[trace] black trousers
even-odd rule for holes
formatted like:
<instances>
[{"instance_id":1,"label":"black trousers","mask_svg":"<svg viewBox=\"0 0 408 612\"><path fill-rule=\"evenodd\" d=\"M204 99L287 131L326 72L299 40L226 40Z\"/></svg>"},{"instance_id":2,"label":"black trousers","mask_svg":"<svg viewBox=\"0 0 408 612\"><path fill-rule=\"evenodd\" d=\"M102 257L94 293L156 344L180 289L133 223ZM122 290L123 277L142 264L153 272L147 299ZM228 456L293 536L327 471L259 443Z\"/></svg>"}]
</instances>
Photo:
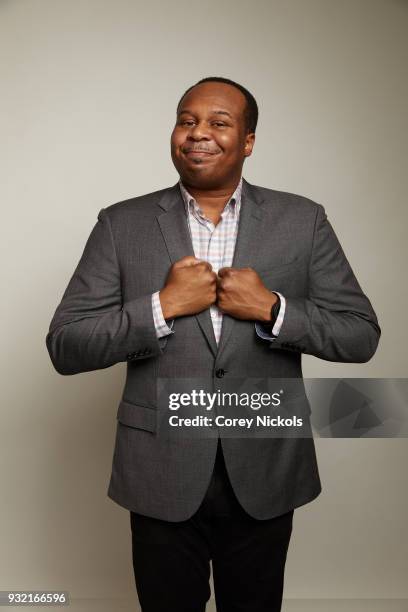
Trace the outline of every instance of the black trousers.
<instances>
[{"instance_id":1,"label":"black trousers","mask_svg":"<svg viewBox=\"0 0 408 612\"><path fill-rule=\"evenodd\" d=\"M214 589L217 612L279 612L281 608L286 557L292 529L293 510L272 519L258 521L245 512L235 496L226 471L221 445L219 442L215 467L207 493L199 509L190 519L180 522L168 522L131 512L132 554L136 587L142 612L204 612L211 593L209 584L210 572L210 560L212 560Z\"/></svg>"}]
</instances>

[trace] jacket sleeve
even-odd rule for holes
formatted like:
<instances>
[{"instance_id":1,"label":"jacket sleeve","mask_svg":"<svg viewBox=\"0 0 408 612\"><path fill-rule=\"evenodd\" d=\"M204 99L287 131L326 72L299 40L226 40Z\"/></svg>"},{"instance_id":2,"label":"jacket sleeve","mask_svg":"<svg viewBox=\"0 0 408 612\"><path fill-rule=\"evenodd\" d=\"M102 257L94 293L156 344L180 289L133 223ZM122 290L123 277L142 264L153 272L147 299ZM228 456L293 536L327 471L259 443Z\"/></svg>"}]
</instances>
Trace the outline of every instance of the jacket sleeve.
<instances>
[{"instance_id":1,"label":"jacket sleeve","mask_svg":"<svg viewBox=\"0 0 408 612\"><path fill-rule=\"evenodd\" d=\"M283 349L303 352L325 360L339 362L367 362L375 353L381 333L377 318L369 300L363 292L345 255L323 207L318 203L314 228L313 241L309 266L308 299L286 296L285 316L278 338L269 345L272 350Z\"/></svg>"},{"instance_id":2,"label":"jacket sleeve","mask_svg":"<svg viewBox=\"0 0 408 612\"><path fill-rule=\"evenodd\" d=\"M103 208L98 215L98 219L88 239L79 262L52 319L46 339L46 345L53 365L60 374L66 375L106 368L120 362L137 360L161 354L162 350L156 334L152 311L151 294L123 303L120 272L108 213Z\"/></svg>"}]
</instances>

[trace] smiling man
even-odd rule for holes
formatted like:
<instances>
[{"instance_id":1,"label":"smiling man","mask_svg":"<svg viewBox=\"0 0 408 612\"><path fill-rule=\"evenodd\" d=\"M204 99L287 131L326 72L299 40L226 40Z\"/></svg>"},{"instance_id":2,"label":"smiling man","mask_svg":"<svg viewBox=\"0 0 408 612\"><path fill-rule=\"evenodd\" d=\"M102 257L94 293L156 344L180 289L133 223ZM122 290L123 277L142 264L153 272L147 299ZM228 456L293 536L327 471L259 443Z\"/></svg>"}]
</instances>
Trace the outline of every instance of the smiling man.
<instances>
[{"instance_id":1,"label":"smiling man","mask_svg":"<svg viewBox=\"0 0 408 612\"><path fill-rule=\"evenodd\" d=\"M302 379L301 353L336 362L366 362L374 355L381 333L374 310L360 287L322 206L304 197L251 184L242 177L243 162L253 151L258 114L257 102L246 88L228 79L210 76L189 88L181 98L171 139L171 156L180 178L174 186L111 205L100 211L81 258L51 322L46 344L56 371L66 375L106 368L120 362L127 362L127 379L119 406L115 448L108 496L130 512L134 574L142 612L203 612L210 595L209 579L212 560L215 596L218 612L278 612L281 608L286 557L291 534L294 509L315 499L321 491L313 437L219 437L173 439L159 434L158 379L210 379L213 389L222 390L235 377ZM304 418L309 419L310 407L303 396Z\"/></svg>"}]
</instances>

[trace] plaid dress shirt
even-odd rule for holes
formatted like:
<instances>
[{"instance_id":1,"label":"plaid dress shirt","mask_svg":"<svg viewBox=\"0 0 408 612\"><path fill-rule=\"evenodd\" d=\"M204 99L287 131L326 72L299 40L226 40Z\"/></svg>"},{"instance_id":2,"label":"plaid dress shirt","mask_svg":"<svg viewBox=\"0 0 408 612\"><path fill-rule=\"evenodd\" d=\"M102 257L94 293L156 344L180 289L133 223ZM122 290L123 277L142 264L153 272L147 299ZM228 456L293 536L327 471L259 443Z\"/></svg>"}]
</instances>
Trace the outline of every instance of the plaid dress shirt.
<instances>
[{"instance_id":1,"label":"plaid dress shirt","mask_svg":"<svg viewBox=\"0 0 408 612\"><path fill-rule=\"evenodd\" d=\"M218 273L219 268L232 265L233 258L236 241L241 203L242 181L242 176L236 189L222 211L220 220L216 225L206 217L196 201L186 189L180 180L179 185L183 199L194 252L196 258L210 263L214 272ZM174 333L172 329L174 321L168 326L162 312L158 291L152 294L152 307L156 333L158 338ZM285 310L285 298L278 292L273 292L280 296L280 305L279 312L270 335L269 331L260 323L255 323L255 328L258 335L265 340L273 341L278 335L283 321ZM214 303L210 308L210 314L216 340L218 345L221 334L223 313Z\"/></svg>"}]
</instances>

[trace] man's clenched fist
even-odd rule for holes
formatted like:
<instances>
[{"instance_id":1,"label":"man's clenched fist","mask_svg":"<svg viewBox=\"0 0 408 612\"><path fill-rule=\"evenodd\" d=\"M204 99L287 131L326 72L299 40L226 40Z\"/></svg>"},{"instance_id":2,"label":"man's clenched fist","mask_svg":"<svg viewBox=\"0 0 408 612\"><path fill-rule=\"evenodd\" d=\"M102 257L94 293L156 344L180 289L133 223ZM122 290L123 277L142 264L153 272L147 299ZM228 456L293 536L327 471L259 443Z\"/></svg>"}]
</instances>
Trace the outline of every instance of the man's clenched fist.
<instances>
[{"instance_id":1,"label":"man's clenched fist","mask_svg":"<svg viewBox=\"0 0 408 612\"><path fill-rule=\"evenodd\" d=\"M192 256L186 256L172 265L167 278L165 286L160 292L160 300L164 318L171 319L179 316L196 314L216 304L221 311L239 319L267 322L271 320L271 309L277 300L277 296L266 288L256 271L251 268L240 269L229 267L220 268L218 275L212 271L211 265Z\"/></svg>"},{"instance_id":2,"label":"man's clenched fist","mask_svg":"<svg viewBox=\"0 0 408 612\"><path fill-rule=\"evenodd\" d=\"M159 295L164 318L169 319L180 316L196 314L210 307L216 301L216 281L217 277L216 273L212 271L212 266L207 262L202 261L192 256L186 256L173 264L170 269L166 282L165 287L161 290Z\"/></svg>"},{"instance_id":3,"label":"man's clenched fist","mask_svg":"<svg viewBox=\"0 0 408 612\"><path fill-rule=\"evenodd\" d=\"M246 268L238 269L230 267L225 267L218 270L217 291L217 298L216 305L225 313L237 319L250 320L254 320L266 322L271 320L271 308L277 301L277 296L266 288L257 272L251 268Z\"/></svg>"}]
</instances>

